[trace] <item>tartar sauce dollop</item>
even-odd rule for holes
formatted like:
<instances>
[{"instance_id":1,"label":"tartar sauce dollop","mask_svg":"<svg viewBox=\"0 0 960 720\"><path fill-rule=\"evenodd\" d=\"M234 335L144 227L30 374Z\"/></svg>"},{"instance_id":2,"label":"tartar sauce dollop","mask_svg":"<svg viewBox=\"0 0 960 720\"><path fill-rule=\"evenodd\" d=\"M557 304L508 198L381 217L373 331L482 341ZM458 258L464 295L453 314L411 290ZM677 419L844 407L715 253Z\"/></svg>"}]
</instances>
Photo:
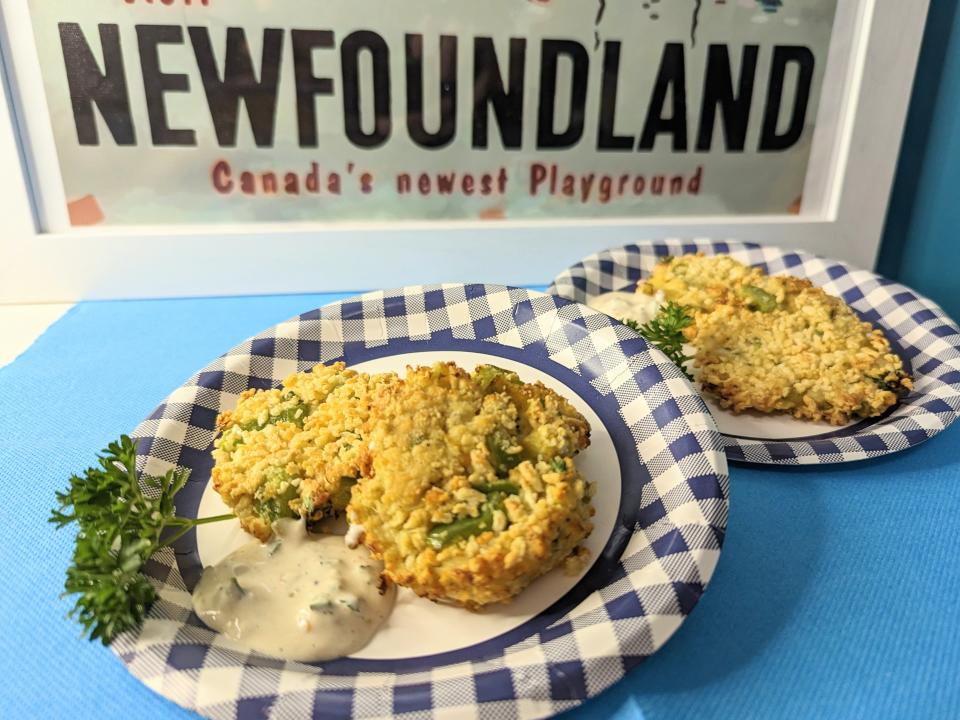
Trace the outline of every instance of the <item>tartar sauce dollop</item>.
<instances>
[{"instance_id":1,"label":"tartar sauce dollop","mask_svg":"<svg viewBox=\"0 0 960 720\"><path fill-rule=\"evenodd\" d=\"M631 319L642 325L653 319L664 301L663 292L658 292L654 295L648 295L644 293L614 291L604 293L591 298L586 302L589 306L618 320Z\"/></svg>"},{"instance_id":2,"label":"tartar sauce dollop","mask_svg":"<svg viewBox=\"0 0 960 720\"><path fill-rule=\"evenodd\" d=\"M364 647L390 613L395 600L396 588L381 578L383 564L371 558L365 547L350 549L339 535L311 535L302 521L282 520L275 527L275 537L266 543L254 541L236 550L216 565L206 568L193 593L193 608L205 624L255 651L285 659L301 661L320 661L348 655Z\"/></svg>"}]
</instances>

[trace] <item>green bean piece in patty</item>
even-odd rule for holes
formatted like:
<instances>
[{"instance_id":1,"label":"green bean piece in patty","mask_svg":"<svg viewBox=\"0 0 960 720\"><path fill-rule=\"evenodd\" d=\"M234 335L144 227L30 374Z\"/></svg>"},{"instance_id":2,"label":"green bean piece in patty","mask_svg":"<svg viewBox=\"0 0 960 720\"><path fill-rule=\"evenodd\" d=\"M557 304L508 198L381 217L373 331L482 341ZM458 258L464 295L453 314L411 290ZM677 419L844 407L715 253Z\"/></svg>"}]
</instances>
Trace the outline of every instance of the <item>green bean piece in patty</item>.
<instances>
[{"instance_id":1,"label":"green bean piece in patty","mask_svg":"<svg viewBox=\"0 0 960 720\"><path fill-rule=\"evenodd\" d=\"M273 522L281 518L291 518L297 515L290 507L290 502L298 498L299 494L298 488L291 483L282 493L263 502L260 511L261 516L269 522Z\"/></svg>"},{"instance_id":2,"label":"green bean piece in patty","mask_svg":"<svg viewBox=\"0 0 960 720\"><path fill-rule=\"evenodd\" d=\"M517 484L507 481L484 483L474 485L474 489L486 494L494 493L495 492L510 495L518 494L521 490Z\"/></svg>"},{"instance_id":3,"label":"green bean piece in patty","mask_svg":"<svg viewBox=\"0 0 960 720\"><path fill-rule=\"evenodd\" d=\"M490 460L498 477L503 478L507 477L510 470L520 464L523 458L520 452L512 453L510 451L514 444L507 432L498 428L486 437L486 445L490 454Z\"/></svg>"},{"instance_id":4,"label":"green bean piece in patty","mask_svg":"<svg viewBox=\"0 0 960 720\"><path fill-rule=\"evenodd\" d=\"M775 296L753 285L742 285L742 292L747 299L748 303L752 308L765 313L772 312L778 308L778 304Z\"/></svg>"},{"instance_id":5,"label":"green bean piece in patty","mask_svg":"<svg viewBox=\"0 0 960 720\"><path fill-rule=\"evenodd\" d=\"M492 529L494 514L497 510L505 511L503 501L505 495L501 492L491 492L481 507L480 514L476 517L468 517L457 519L450 523L435 526L427 534L427 543L436 550L440 550L454 543Z\"/></svg>"},{"instance_id":6,"label":"green bean piece in patty","mask_svg":"<svg viewBox=\"0 0 960 720\"><path fill-rule=\"evenodd\" d=\"M292 407L284 409L280 412L267 418L266 422L261 424L258 420L252 420L242 425L241 429L245 431L256 430L260 430L269 425L281 422L291 422L302 428L305 419L310 412L310 407L305 404L298 404Z\"/></svg>"}]
</instances>

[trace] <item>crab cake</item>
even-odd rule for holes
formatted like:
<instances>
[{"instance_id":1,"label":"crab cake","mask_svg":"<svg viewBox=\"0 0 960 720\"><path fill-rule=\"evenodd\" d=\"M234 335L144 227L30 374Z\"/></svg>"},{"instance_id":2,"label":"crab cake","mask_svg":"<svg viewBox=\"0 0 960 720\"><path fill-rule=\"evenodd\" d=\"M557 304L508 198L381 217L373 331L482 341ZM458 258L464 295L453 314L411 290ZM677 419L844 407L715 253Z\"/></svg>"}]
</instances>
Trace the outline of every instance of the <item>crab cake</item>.
<instances>
[{"instance_id":1,"label":"crab cake","mask_svg":"<svg viewBox=\"0 0 960 720\"><path fill-rule=\"evenodd\" d=\"M486 604L510 600L537 577L562 564L580 567L587 554L578 545L592 530L591 484L578 474L571 457L589 443L589 427L585 419L564 399L541 384L523 384L515 374L490 366L479 366L472 374L450 363L408 370L406 378L378 391L366 432L363 451L363 476L355 488L347 513L352 524L363 526L363 542L385 565L385 576L422 596L475 609Z\"/></svg>"},{"instance_id":2,"label":"crab cake","mask_svg":"<svg viewBox=\"0 0 960 720\"><path fill-rule=\"evenodd\" d=\"M658 264L649 282L640 288L643 292L663 291L666 299L686 304L694 310L694 324L685 331L696 352L694 358L695 376L705 390L715 396L722 407L738 412L748 409L792 414L795 418L841 425L855 418L878 416L896 403L899 395L912 387L912 381L881 331L859 318L847 304L805 280L789 276L769 276L758 268L747 267L726 256L706 258L698 255L672 258Z\"/></svg>"},{"instance_id":3,"label":"crab cake","mask_svg":"<svg viewBox=\"0 0 960 720\"><path fill-rule=\"evenodd\" d=\"M706 257L701 253L675 257L665 256L654 267L649 279L638 287L638 291L650 295L662 292L665 299L695 310L710 311L718 305L729 302L735 287L745 282L749 283L761 275L761 270L738 262L728 255Z\"/></svg>"},{"instance_id":4,"label":"crab cake","mask_svg":"<svg viewBox=\"0 0 960 720\"><path fill-rule=\"evenodd\" d=\"M346 369L342 362L327 366L319 364L310 371L290 375L279 389L246 391L241 395L236 409L219 415L216 423L221 435L214 441L212 480L215 489L238 517L244 530L263 540L271 536L271 524L280 517L305 517L314 520L345 509L352 487L359 475L361 429L369 414L373 390L396 379L393 374L371 376Z\"/></svg>"}]
</instances>

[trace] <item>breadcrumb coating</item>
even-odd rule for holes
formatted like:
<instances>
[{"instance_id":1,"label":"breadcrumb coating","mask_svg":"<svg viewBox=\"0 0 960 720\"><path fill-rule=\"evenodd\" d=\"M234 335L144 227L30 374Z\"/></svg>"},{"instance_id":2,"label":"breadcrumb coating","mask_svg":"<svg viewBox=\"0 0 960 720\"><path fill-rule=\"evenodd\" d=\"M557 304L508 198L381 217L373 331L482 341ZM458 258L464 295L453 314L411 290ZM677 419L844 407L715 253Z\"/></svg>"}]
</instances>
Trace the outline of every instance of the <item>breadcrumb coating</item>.
<instances>
[{"instance_id":1,"label":"breadcrumb coating","mask_svg":"<svg viewBox=\"0 0 960 720\"><path fill-rule=\"evenodd\" d=\"M363 542L385 565L385 576L429 599L450 602L473 609L491 603L508 601L539 576L562 564L577 571L587 558L580 544L592 530L592 487L575 469L572 456L589 444L589 425L570 403L540 383L523 384L515 374L490 366L480 366L471 374L448 362L429 367L409 368L404 380L378 388L363 443L362 477L355 488L347 512L351 522L364 527Z\"/></svg>"},{"instance_id":2,"label":"breadcrumb coating","mask_svg":"<svg viewBox=\"0 0 960 720\"><path fill-rule=\"evenodd\" d=\"M352 487L360 474L359 462L362 427L369 415L372 392L396 379L394 374L368 375L350 370L341 362L330 365L317 365L312 371L293 374L286 378L281 388L266 390L249 390L241 394L236 409L218 415L217 426L222 433L214 442L212 479L214 488L238 517L244 530L263 540L270 538L272 522L281 517L305 517L314 520L345 509Z\"/></svg>"},{"instance_id":3,"label":"breadcrumb coating","mask_svg":"<svg viewBox=\"0 0 960 720\"><path fill-rule=\"evenodd\" d=\"M789 276L770 276L757 267L748 267L725 255L708 257L698 254L666 259L657 265L648 281L640 285L637 291L652 294L662 290L665 298L692 308L695 322L685 333L696 351L693 361L696 376L705 391L716 397L721 407L737 412L748 410L791 413L795 418L843 425L854 419L878 416L897 403L898 396L912 388L912 381L882 331L861 320L845 302L812 285L810 281Z\"/></svg>"}]
</instances>

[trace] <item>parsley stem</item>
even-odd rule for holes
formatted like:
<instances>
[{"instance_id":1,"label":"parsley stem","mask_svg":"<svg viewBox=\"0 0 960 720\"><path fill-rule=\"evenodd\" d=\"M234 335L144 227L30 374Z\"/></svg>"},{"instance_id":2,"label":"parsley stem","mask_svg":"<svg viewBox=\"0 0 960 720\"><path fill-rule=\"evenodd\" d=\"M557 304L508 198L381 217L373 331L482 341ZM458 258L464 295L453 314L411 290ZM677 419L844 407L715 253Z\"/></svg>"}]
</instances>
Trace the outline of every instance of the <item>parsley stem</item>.
<instances>
[{"instance_id":1,"label":"parsley stem","mask_svg":"<svg viewBox=\"0 0 960 720\"><path fill-rule=\"evenodd\" d=\"M166 521L166 526L172 526L181 527L185 526L190 527L197 525L220 521L234 518L235 514L230 513L198 519L176 516Z\"/></svg>"},{"instance_id":2,"label":"parsley stem","mask_svg":"<svg viewBox=\"0 0 960 720\"><path fill-rule=\"evenodd\" d=\"M231 519L236 516L231 513L197 519L183 518L177 517L167 523L167 526L178 527L182 528L171 537L165 541L161 543L159 547L164 547L172 545L193 528L199 525Z\"/></svg>"},{"instance_id":3,"label":"parsley stem","mask_svg":"<svg viewBox=\"0 0 960 720\"><path fill-rule=\"evenodd\" d=\"M236 517L233 513L227 513L219 515L199 519L194 519L190 521L193 526L226 520L233 519Z\"/></svg>"}]
</instances>

